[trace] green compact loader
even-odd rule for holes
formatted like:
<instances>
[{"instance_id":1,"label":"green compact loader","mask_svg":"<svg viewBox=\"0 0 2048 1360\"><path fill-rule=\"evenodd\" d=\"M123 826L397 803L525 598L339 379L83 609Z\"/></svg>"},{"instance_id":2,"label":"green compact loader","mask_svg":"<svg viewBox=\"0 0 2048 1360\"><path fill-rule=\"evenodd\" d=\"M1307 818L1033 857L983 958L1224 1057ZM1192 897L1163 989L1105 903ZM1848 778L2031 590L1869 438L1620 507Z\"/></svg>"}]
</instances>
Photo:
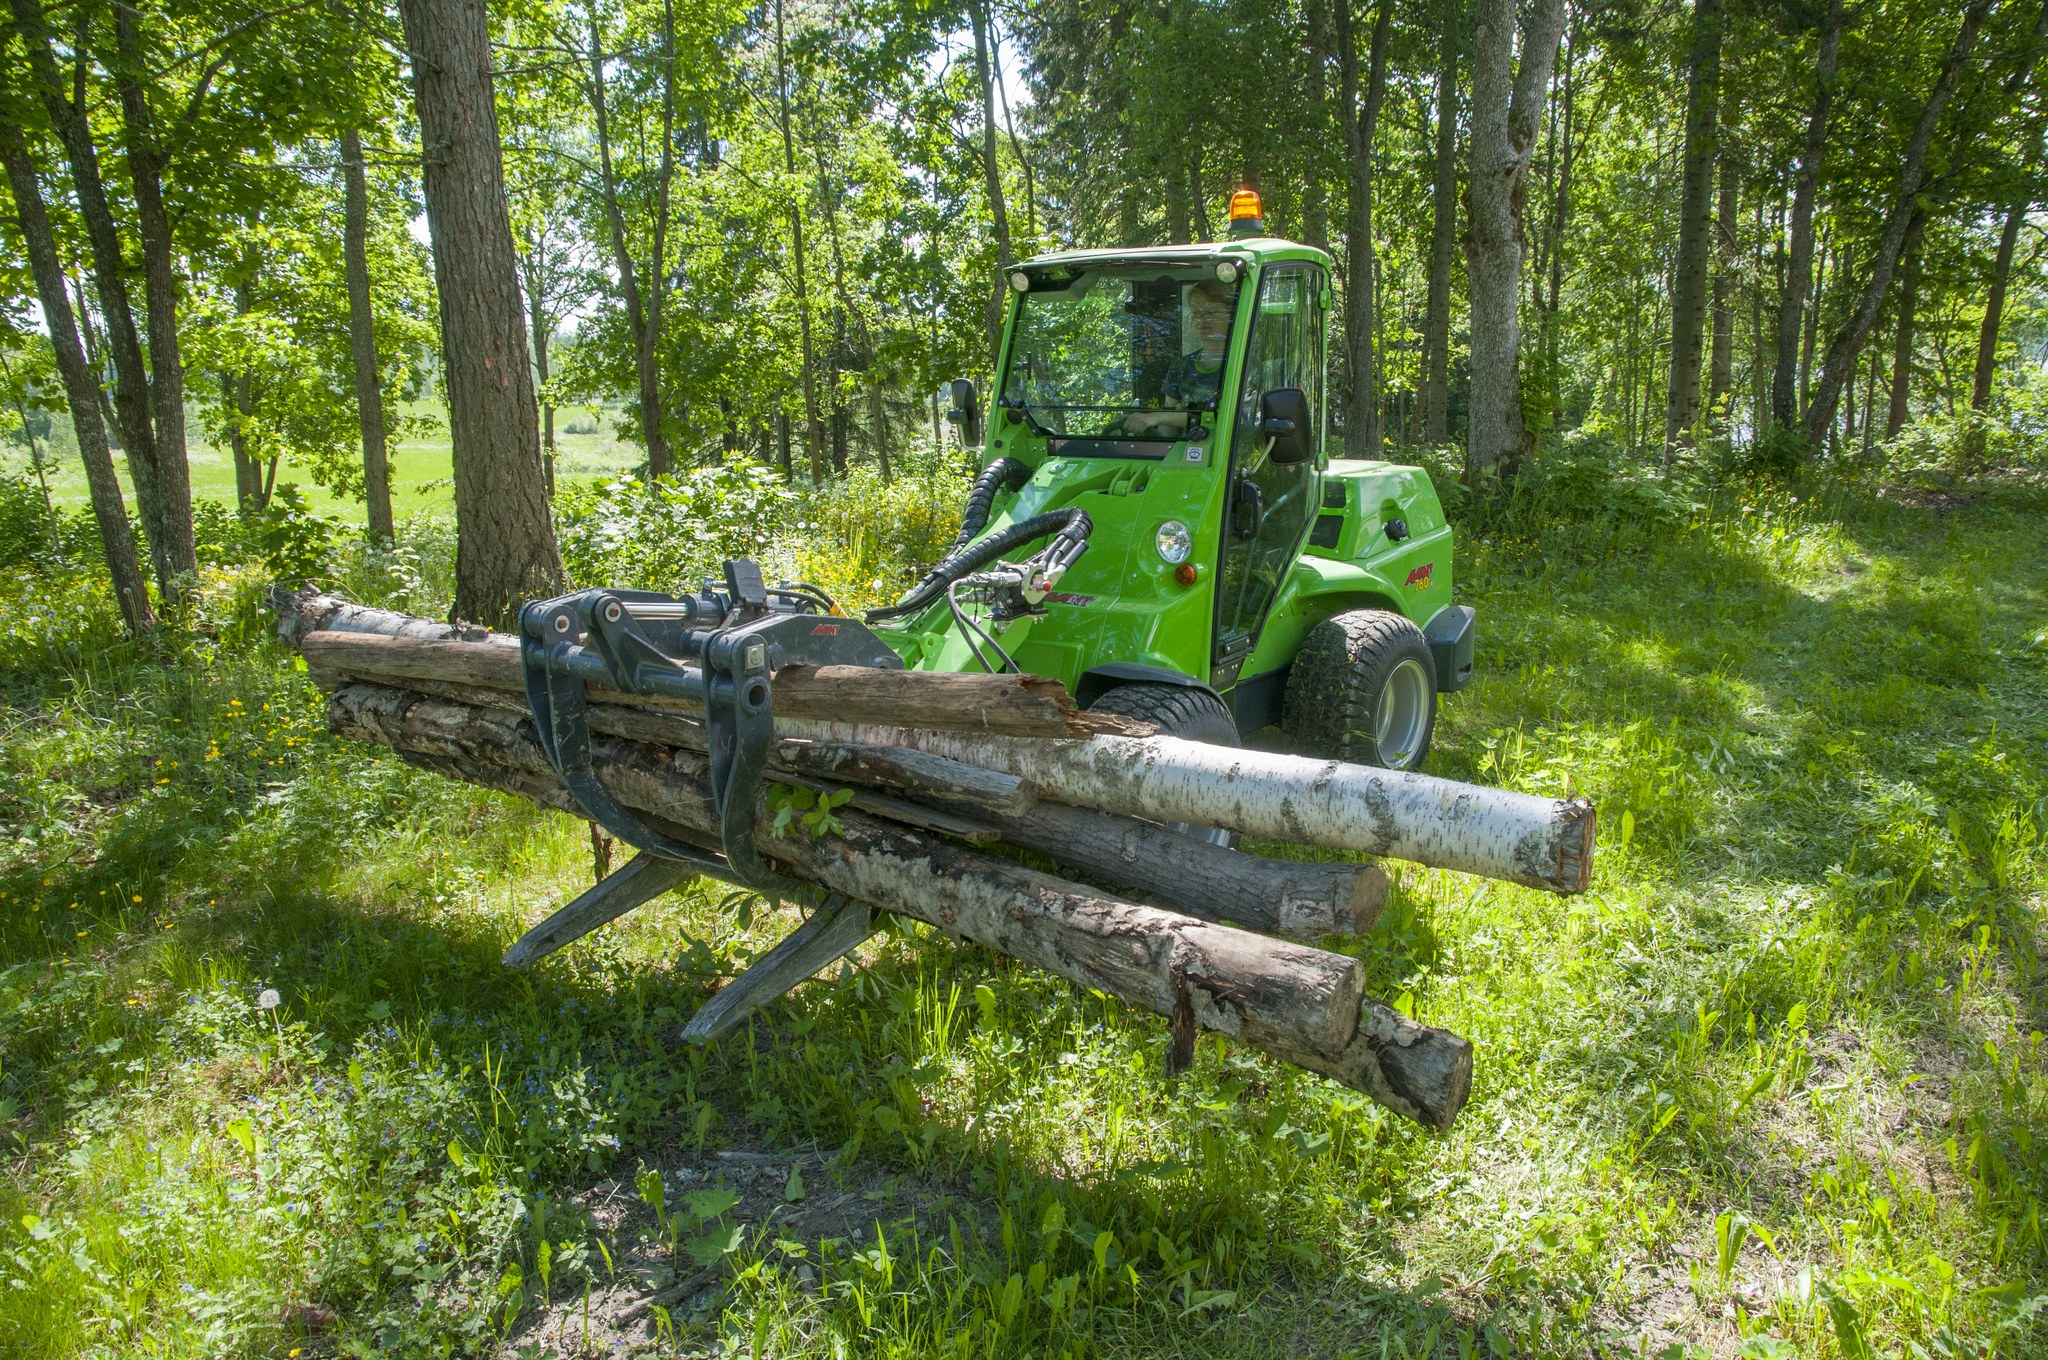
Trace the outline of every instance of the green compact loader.
<instances>
[{"instance_id":1,"label":"green compact loader","mask_svg":"<svg viewBox=\"0 0 2048 1360\"><path fill-rule=\"evenodd\" d=\"M956 422L984 456L955 545L901 600L857 622L803 583L768 584L756 563L738 558L694 596L596 588L525 606L519 627L524 685L542 750L584 813L632 846L760 886L775 881L754 847L755 812L773 737L774 675L791 665L1046 675L1063 682L1084 707L1154 722L1168 734L1223 746L1278 722L1300 747L1348 762L1414 770L1430 747L1437 693L1462 687L1472 672L1474 611L1452 603L1451 534L1429 480L1419 468L1327 457L1325 360L1330 260L1322 251L1266 236L1251 195L1239 194L1230 239L1214 245L1054 253L1012 267L992 426L984 438L972 384L955 382ZM596 774L584 682L703 705L723 860L713 863L620 805Z\"/></svg>"},{"instance_id":2,"label":"green compact loader","mask_svg":"<svg viewBox=\"0 0 2048 1360\"><path fill-rule=\"evenodd\" d=\"M1265 235L1254 196L1239 193L1228 240L1203 245L1055 252L1009 267L1006 315L987 430L972 383L954 382L952 420L984 457L954 549L897 604L868 614L875 633L914 670L1016 670L1060 679L1083 706L1151 721L1176 735L1225 744L1278 722L1299 748L1349 761L1414 770L1429 750L1438 694L1467 684L1474 656L1474 610L1453 603L1452 534L1428 476L1418 467L1330 456L1326 343L1332 259L1322 250Z\"/></svg>"}]
</instances>

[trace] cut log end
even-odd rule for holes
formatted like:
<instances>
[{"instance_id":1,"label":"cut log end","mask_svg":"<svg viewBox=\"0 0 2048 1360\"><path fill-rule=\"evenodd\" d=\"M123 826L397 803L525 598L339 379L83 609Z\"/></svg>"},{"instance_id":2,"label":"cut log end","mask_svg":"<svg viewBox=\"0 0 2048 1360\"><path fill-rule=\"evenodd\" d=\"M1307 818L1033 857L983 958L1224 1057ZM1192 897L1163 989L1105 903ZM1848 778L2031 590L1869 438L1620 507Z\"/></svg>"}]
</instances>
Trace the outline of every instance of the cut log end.
<instances>
[{"instance_id":1,"label":"cut log end","mask_svg":"<svg viewBox=\"0 0 2048 1360\"><path fill-rule=\"evenodd\" d=\"M1281 1055L1294 1064L1329 1077L1350 1088L1366 1094L1395 1113L1439 1132L1450 1128L1469 1097L1474 1053L1470 1041L1449 1031L1422 1024L1369 997L1362 1000L1357 1031L1349 1044L1333 1058L1314 1053L1289 1053Z\"/></svg>"},{"instance_id":2,"label":"cut log end","mask_svg":"<svg viewBox=\"0 0 2048 1360\"><path fill-rule=\"evenodd\" d=\"M1596 809L1589 800L1582 797L1562 801L1556 805L1552 825L1547 834L1532 834L1524 844L1529 856L1528 868L1548 889L1561 895L1580 894L1588 889L1593 864L1597 821Z\"/></svg>"}]
</instances>

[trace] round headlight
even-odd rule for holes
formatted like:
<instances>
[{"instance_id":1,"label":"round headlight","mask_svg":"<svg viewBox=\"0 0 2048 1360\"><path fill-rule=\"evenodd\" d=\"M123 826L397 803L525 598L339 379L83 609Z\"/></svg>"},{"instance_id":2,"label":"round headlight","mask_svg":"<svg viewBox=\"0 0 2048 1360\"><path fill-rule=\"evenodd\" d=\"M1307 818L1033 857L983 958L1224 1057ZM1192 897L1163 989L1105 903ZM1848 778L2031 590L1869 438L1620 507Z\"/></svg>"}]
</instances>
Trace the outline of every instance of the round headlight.
<instances>
[{"instance_id":1,"label":"round headlight","mask_svg":"<svg viewBox=\"0 0 2048 1360\"><path fill-rule=\"evenodd\" d=\"M1166 562L1177 565L1188 560L1192 550L1192 536L1188 526L1178 520L1169 520L1159 527L1155 541L1157 551Z\"/></svg>"},{"instance_id":2,"label":"round headlight","mask_svg":"<svg viewBox=\"0 0 2048 1360\"><path fill-rule=\"evenodd\" d=\"M1217 264L1215 274L1219 281L1227 284L1235 282L1239 275L1239 267L1236 263L1229 261L1224 261Z\"/></svg>"},{"instance_id":3,"label":"round headlight","mask_svg":"<svg viewBox=\"0 0 2048 1360\"><path fill-rule=\"evenodd\" d=\"M1024 271L1018 270L1011 272L1008 276L1008 282L1013 291L1021 294L1029 291L1031 284L1030 276Z\"/></svg>"}]
</instances>

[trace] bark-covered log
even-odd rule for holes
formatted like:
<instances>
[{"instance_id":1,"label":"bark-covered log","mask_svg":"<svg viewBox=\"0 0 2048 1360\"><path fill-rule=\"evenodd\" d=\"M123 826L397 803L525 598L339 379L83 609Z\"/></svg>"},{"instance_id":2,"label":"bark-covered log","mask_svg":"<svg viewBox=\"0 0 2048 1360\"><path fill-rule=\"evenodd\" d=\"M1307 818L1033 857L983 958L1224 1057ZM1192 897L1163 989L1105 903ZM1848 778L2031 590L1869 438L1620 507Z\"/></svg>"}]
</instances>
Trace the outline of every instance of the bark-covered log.
<instances>
[{"instance_id":1,"label":"bark-covered log","mask_svg":"<svg viewBox=\"0 0 2048 1360\"><path fill-rule=\"evenodd\" d=\"M1281 937L1311 941L1333 933L1360 934L1368 932L1384 908L1389 877L1375 865L1275 860L1244 854L1152 822L1042 801L1036 807L993 823L1003 841L1042 853L1079 877L1137 897Z\"/></svg>"},{"instance_id":2,"label":"bark-covered log","mask_svg":"<svg viewBox=\"0 0 2048 1360\"><path fill-rule=\"evenodd\" d=\"M1078 713L1064 686L1050 678L1028 675L925 672L849 666L785 666L773 677L773 704L778 717L888 723L912 721L927 726L1031 736L1067 736L1104 729L1102 718ZM519 692L524 682L520 652L499 634L479 641L324 630L306 634L298 644L311 667L401 684L430 680ZM668 696L628 693L592 683L587 690L592 701L684 712L701 712L701 705Z\"/></svg>"},{"instance_id":3,"label":"bark-covered log","mask_svg":"<svg viewBox=\"0 0 2048 1360\"><path fill-rule=\"evenodd\" d=\"M956 938L978 943L1164 1016L1189 1011L1197 1024L1333 1077L1432 1127L1446 1127L1462 1104L1469 1081L1470 1044L1443 1031L1392 1024L1385 1009L1365 1000L1358 964L1351 959L1117 899L983 853L843 810L841 834L773 837L764 809L759 824L761 850L788 874L927 922ZM475 782L523 793L554 778L527 722L506 714L372 685L348 685L330 699L330 723L338 733L386 745ZM599 737L592 753L619 801L706 836L716 825L703 759L692 753Z\"/></svg>"},{"instance_id":4,"label":"bark-covered log","mask_svg":"<svg viewBox=\"0 0 2048 1360\"><path fill-rule=\"evenodd\" d=\"M1012 775L968 765L916 750L779 737L770 746L768 774L787 783L824 781L887 791L936 803L969 816L1013 817L1038 805L1033 786ZM587 713L592 732L700 752L710 749L704 723L683 713L649 711L618 704L592 704ZM487 707L523 716L529 712L524 696L509 691L431 680L411 680L401 686L429 696ZM310 673L318 687L329 692L358 681L342 673L316 667Z\"/></svg>"}]
</instances>

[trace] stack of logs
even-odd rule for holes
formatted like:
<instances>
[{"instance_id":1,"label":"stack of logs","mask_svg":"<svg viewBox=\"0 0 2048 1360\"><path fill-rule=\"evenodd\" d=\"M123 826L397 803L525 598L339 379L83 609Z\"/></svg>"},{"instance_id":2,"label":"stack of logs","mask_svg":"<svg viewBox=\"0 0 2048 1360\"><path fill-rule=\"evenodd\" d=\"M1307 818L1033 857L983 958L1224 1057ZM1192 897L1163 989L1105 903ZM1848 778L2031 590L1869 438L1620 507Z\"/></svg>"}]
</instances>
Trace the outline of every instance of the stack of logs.
<instances>
[{"instance_id":1,"label":"stack of logs","mask_svg":"<svg viewBox=\"0 0 2048 1360\"><path fill-rule=\"evenodd\" d=\"M1186 827L1221 827L1258 837L1419 862L1570 894L1586 888L1595 827L1592 807L1345 763L1177 740L1128 719L1078 711L1062 685L1040 677L788 666L774 676L770 777L779 784L849 793L829 834L773 830L767 807L760 809L757 845L779 873L858 903L901 914L1170 1018L1169 1070L1185 1062L1197 1029L1207 1029L1337 1081L1420 1123L1448 1128L1470 1089L1471 1044L1367 997L1359 962L1313 942L1368 931L1384 905L1389 879L1374 864L1307 862L1256 857L1187 833ZM411 764L583 816L550 765L530 724L518 644L511 636L352 605L321 594L277 592L280 632L330 696L330 725L336 734L389 747ZM593 763L616 799L672 838L715 851L719 844L702 712L685 702L588 686ZM593 927L587 919L553 933L544 922L507 957L522 963ZM1001 852L1003 846L1034 852L1058 867L1045 873Z\"/></svg>"}]
</instances>

